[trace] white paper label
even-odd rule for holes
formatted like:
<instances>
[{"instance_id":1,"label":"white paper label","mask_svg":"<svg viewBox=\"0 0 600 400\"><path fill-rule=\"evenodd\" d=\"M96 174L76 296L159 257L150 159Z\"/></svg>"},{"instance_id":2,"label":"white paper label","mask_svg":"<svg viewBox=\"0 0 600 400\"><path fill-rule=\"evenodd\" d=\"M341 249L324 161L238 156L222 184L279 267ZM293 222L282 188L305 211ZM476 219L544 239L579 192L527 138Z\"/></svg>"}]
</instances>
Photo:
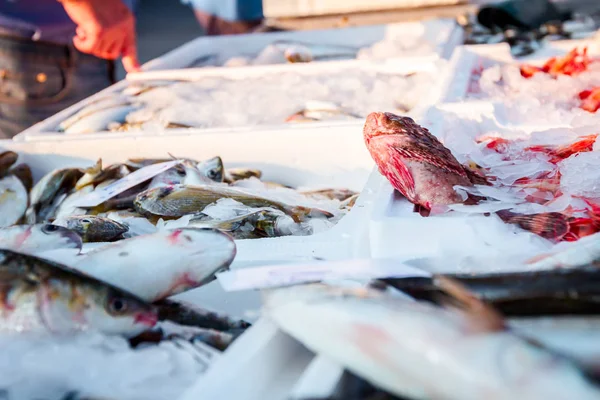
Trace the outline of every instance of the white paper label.
<instances>
[{"instance_id":1,"label":"white paper label","mask_svg":"<svg viewBox=\"0 0 600 400\"><path fill-rule=\"evenodd\" d=\"M432 273L404 264L399 261L391 259L356 259L352 260L329 262L318 262L307 264L289 264L252 268L245 268L218 273L217 278L224 290L229 292L234 291L260 289L327 280L350 279L400 278L419 277L430 277Z\"/></svg>"},{"instance_id":2,"label":"white paper label","mask_svg":"<svg viewBox=\"0 0 600 400\"><path fill-rule=\"evenodd\" d=\"M182 162L180 159L151 165L137 170L105 187L100 190L96 190L72 203L77 207L94 207L127 190L173 167Z\"/></svg>"}]
</instances>

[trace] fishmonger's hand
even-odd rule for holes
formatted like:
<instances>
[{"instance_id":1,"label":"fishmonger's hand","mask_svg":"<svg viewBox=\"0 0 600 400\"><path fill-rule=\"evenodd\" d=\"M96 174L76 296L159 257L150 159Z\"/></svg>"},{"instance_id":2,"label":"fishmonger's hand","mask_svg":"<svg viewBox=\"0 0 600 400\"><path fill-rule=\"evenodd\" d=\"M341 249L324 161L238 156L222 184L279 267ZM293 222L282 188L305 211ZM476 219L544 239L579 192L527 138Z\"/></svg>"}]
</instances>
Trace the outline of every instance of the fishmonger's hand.
<instances>
[{"instance_id":1,"label":"fishmonger's hand","mask_svg":"<svg viewBox=\"0 0 600 400\"><path fill-rule=\"evenodd\" d=\"M77 24L77 33L73 41L76 48L80 51L101 58L114 60L121 56L123 65L127 72L134 72L140 69L137 53L135 26L135 19L129 8L120 0L59 0L62 4L70 18Z\"/></svg>"}]
</instances>

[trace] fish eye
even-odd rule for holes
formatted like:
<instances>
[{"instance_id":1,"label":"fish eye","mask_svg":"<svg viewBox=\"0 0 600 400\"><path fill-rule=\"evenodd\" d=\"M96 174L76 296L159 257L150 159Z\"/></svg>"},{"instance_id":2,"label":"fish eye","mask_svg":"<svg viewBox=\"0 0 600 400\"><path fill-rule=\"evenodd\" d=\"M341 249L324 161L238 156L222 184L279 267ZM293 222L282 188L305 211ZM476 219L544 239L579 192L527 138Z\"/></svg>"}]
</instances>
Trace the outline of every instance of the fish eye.
<instances>
[{"instance_id":1,"label":"fish eye","mask_svg":"<svg viewBox=\"0 0 600 400\"><path fill-rule=\"evenodd\" d=\"M218 175L218 171L214 169L210 169L208 173L208 177L212 179L216 178Z\"/></svg>"},{"instance_id":2,"label":"fish eye","mask_svg":"<svg viewBox=\"0 0 600 400\"><path fill-rule=\"evenodd\" d=\"M92 223L91 220L90 220L86 218L87 219L82 219L81 222L85 224L90 224Z\"/></svg>"},{"instance_id":3,"label":"fish eye","mask_svg":"<svg viewBox=\"0 0 600 400\"><path fill-rule=\"evenodd\" d=\"M42 227L42 232L46 233L50 233L55 232L59 230L59 226L51 224L47 224Z\"/></svg>"},{"instance_id":4,"label":"fish eye","mask_svg":"<svg viewBox=\"0 0 600 400\"><path fill-rule=\"evenodd\" d=\"M186 172L185 170L180 168L177 168L175 169L178 175L184 177L182 176L186 176Z\"/></svg>"},{"instance_id":5,"label":"fish eye","mask_svg":"<svg viewBox=\"0 0 600 400\"><path fill-rule=\"evenodd\" d=\"M126 301L122 299L117 297L110 300L109 305L109 311L112 313L120 313L124 312L127 308L127 306Z\"/></svg>"}]
</instances>

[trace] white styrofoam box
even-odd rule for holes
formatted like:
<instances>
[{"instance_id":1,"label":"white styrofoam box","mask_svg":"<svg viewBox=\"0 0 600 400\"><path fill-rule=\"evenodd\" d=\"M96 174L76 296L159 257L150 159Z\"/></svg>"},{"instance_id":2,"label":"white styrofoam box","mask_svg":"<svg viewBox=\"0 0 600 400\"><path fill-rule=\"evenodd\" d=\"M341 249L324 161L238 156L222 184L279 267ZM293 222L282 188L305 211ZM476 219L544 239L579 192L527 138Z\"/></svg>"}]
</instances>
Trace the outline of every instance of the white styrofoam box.
<instances>
[{"instance_id":1,"label":"white styrofoam box","mask_svg":"<svg viewBox=\"0 0 600 400\"><path fill-rule=\"evenodd\" d=\"M315 357L315 355L296 340L281 331L268 319L262 318L251 327L229 347L225 353L215 362L207 372L200 376L194 385L187 390L179 400L196 400L200 399L213 400L229 399L250 400L287 400L294 386Z\"/></svg>"},{"instance_id":2,"label":"white styrofoam box","mask_svg":"<svg viewBox=\"0 0 600 400\"><path fill-rule=\"evenodd\" d=\"M496 65L519 63L529 63L535 65L542 65L551 57L564 55L574 48L587 46L589 55L600 55L600 39L587 39L585 40L570 40L545 42L539 50L532 54L518 59L511 55L509 44L505 43L486 45L468 45L456 47L449 63L440 93L439 103L445 103L460 102L468 99L472 84L476 85L479 77L478 73L483 69Z\"/></svg>"},{"instance_id":3,"label":"white styrofoam box","mask_svg":"<svg viewBox=\"0 0 600 400\"><path fill-rule=\"evenodd\" d=\"M126 79L96 94L25 130L12 139L19 141L29 141L41 139L64 140L67 135L57 131L58 124L98 100L116 95L125 89L129 83L142 81L157 80L199 80L205 77L220 77L243 80L262 77L266 74L275 75L282 72L295 72L306 75L316 75L335 72L343 73L344 69L353 69L357 68L385 73L404 75L420 72L437 72L444 63L435 56L400 58L381 61L353 60L333 61L325 63L291 64L269 65L257 67L203 68L172 70L162 70L129 74ZM113 138L132 135L166 134L170 136L177 133L194 132L227 132L234 128L241 132L267 128L273 125L262 125L258 126L220 127L201 129L161 129L157 131L129 132L101 132L82 135L68 135L69 139L78 136L94 137L108 135ZM320 122L282 125L276 129L301 129L307 124L324 127L339 126L347 126L363 122L350 121L330 122ZM421 104L428 102L430 98L438 98L437 90L433 90L419 99Z\"/></svg>"},{"instance_id":4,"label":"white styrofoam box","mask_svg":"<svg viewBox=\"0 0 600 400\"><path fill-rule=\"evenodd\" d=\"M89 166L101 157L105 166L131 158L148 157L165 157L169 153L177 157L187 157L197 159L207 159L217 155L221 156L226 168L244 166L261 169L264 179L279 182L293 186L343 187L362 192L351 212L329 230L310 236L299 237L295 236L237 241L238 253L233 267L243 267L277 263L310 260L315 258L338 259L368 256L367 219L374 192L367 182L373 166L372 160L364 144L361 125L345 127L286 129L274 129L261 131L175 134L168 136L154 136L110 138L101 136L93 138L79 137L67 141L41 140L33 142L4 141L0 146L18 152L20 156L19 162L28 163L32 168L35 181L39 180L44 174L58 167ZM255 292L236 292L225 295L217 281L205 287L182 294L180 298L240 316L247 310L255 310L261 307Z\"/></svg>"},{"instance_id":5,"label":"white styrofoam box","mask_svg":"<svg viewBox=\"0 0 600 400\"><path fill-rule=\"evenodd\" d=\"M330 0L263 0L263 12L265 16L269 18L292 17L304 17L331 14L337 14L381 11L394 9L413 8L454 5L467 2L463 0L348 0L344 1Z\"/></svg>"},{"instance_id":6,"label":"white styrofoam box","mask_svg":"<svg viewBox=\"0 0 600 400\"><path fill-rule=\"evenodd\" d=\"M451 19L441 19L416 22L317 30L262 33L239 35L229 35L214 37L199 37L167 53L144 64L141 70L146 71L185 68L192 66L202 60L210 57L217 56L221 59L227 59L240 56L254 57L269 45L278 42L291 42L313 46L337 46L346 47L354 53L361 48L370 46L379 41L391 36L399 36L404 32L408 35L412 36L421 29L425 30L424 35L427 42L435 46L437 55L446 58L450 57L454 48L463 42L463 30Z\"/></svg>"}]
</instances>

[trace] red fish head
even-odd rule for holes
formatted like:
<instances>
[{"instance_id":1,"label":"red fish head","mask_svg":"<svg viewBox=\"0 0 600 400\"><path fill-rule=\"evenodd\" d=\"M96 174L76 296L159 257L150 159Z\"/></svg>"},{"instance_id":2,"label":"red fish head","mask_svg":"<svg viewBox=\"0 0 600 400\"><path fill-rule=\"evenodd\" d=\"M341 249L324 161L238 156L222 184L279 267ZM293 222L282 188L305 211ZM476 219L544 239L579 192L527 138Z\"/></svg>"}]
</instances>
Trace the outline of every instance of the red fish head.
<instances>
[{"instance_id":1,"label":"red fish head","mask_svg":"<svg viewBox=\"0 0 600 400\"><path fill-rule=\"evenodd\" d=\"M363 131L364 137L367 142L371 139L377 136L390 135L404 135L402 134L413 136L415 132L414 128L418 126L413 119L409 117L401 116L386 112L372 112L367 116Z\"/></svg>"}]
</instances>

